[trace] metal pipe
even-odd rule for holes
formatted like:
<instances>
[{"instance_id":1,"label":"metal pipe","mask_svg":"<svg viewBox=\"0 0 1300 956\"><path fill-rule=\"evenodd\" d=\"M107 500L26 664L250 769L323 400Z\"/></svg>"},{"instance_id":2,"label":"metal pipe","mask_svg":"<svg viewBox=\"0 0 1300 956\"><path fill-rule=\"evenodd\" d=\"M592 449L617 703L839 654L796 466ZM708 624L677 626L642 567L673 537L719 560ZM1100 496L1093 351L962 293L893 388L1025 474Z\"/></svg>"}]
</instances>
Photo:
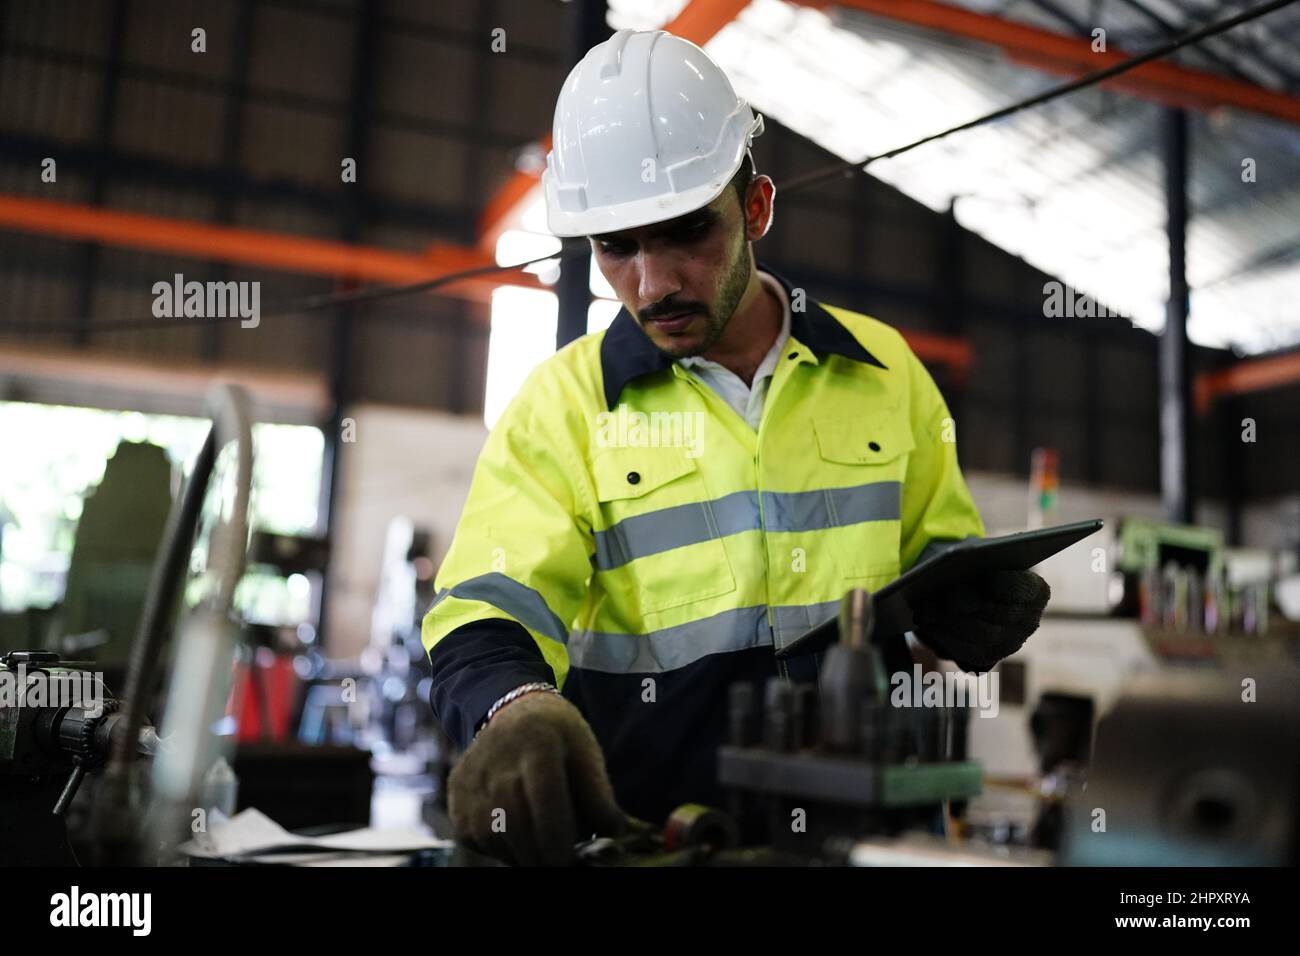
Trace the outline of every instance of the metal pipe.
<instances>
[{"instance_id":1,"label":"metal pipe","mask_svg":"<svg viewBox=\"0 0 1300 956\"><path fill-rule=\"evenodd\" d=\"M95 808L95 831L100 863L147 862L132 856L138 833L139 808L133 799L132 776L146 699L153 687L184 579L212 472L220 450L234 442L234 498L213 528L209 541L207 571L213 580L207 596L184 625L168 692L164 723L169 745L155 757L153 780L163 795L158 812L151 814L150 835L166 833L184 799L176 795L179 779L191 781L184 789L192 792L211 725L225 701L224 687L231 677L233 632L232 613L235 588L243 572L248 536L248 511L252 473L251 415L247 391L235 385L218 385L209 393L208 406L213 423L179 501L170 513L129 662L125 685L124 732L115 739Z\"/></svg>"},{"instance_id":2,"label":"metal pipe","mask_svg":"<svg viewBox=\"0 0 1300 956\"><path fill-rule=\"evenodd\" d=\"M586 334L592 297L589 280L592 261L590 251L563 260L556 289L558 300L556 343L557 350ZM611 32L606 24L607 4L604 0L579 0L569 5L568 58L570 63L578 63L589 49L609 37Z\"/></svg>"},{"instance_id":3,"label":"metal pipe","mask_svg":"<svg viewBox=\"0 0 1300 956\"><path fill-rule=\"evenodd\" d=\"M217 452L234 443L234 496L225 519L216 522L210 536L206 573L213 579L209 595L183 623L168 688L161 730L167 746L154 757L151 778L151 797L146 834L140 845L141 854L170 845L191 810L198 806L204 773L217 755L218 741L210 729L221 716L229 694L238 631L234 619L234 592L244 570L249 533L248 510L252 479L251 418L247 393L241 387L226 385L214 387L209 399Z\"/></svg>"},{"instance_id":4,"label":"metal pipe","mask_svg":"<svg viewBox=\"0 0 1300 956\"><path fill-rule=\"evenodd\" d=\"M1162 498L1168 521L1191 525L1195 518L1194 456L1191 448L1189 349L1186 328L1189 306L1186 265L1188 134L1187 113L1178 109L1169 109L1162 113L1169 258L1169 288L1165 327L1160 337L1159 351L1161 448L1160 453Z\"/></svg>"}]
</instances>

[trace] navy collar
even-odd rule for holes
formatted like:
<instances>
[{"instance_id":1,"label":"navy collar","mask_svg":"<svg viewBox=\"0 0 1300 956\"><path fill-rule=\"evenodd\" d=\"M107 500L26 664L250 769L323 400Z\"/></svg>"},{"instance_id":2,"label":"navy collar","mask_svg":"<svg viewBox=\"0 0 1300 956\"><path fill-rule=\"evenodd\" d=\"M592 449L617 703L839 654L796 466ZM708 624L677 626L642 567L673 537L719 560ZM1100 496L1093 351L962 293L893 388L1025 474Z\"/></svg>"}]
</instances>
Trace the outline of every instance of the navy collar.
<instances>
[{"instance_id":1,"label":"navy collar","mask_svg":"<svg viewBox=\"0 0 1300 956\"><path fill-rule=\"evenodd\" d=\"M671 368L674 360L654 346L636 321L626 309L622 308L608 329L601 345L600 355L607 407L613 411L624 388L634 379ZM792 313L791 336L820 356L833 354L886 369L885 365L865 348L841 322L820 303L804 294L803 298L810 307ZM774 278L781 284L790 300L794 301L793 286L782 276L759 261L756 267Z\"/></svg>"}]
</instances>

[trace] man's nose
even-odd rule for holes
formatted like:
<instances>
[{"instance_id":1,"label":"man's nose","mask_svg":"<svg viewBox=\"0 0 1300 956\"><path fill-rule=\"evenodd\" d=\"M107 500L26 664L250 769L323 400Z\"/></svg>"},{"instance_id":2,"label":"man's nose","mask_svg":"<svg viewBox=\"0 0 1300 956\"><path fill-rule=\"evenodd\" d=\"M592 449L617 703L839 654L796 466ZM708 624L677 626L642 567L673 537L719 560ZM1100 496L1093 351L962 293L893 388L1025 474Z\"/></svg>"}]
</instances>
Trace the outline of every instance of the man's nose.
<instances>
[{"instance_id":1,"label":"man's nose","mask_svg":"<svg viewBox=\"0 0 1300 956\"><path fill-rule=\"evenodd\" d=\"M640 255L640 280L638 292L640 300L643 305L653 304L681 291L682 286L670 257L642 251Z\"/></svg>"}]
</instances>

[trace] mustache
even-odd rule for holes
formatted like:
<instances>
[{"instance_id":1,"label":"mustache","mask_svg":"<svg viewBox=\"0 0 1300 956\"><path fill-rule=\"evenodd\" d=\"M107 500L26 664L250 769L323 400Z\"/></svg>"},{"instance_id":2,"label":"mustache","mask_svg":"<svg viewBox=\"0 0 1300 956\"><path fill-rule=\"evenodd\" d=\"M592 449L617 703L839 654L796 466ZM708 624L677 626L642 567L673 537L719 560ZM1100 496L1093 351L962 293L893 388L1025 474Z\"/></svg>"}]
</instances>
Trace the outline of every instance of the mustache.
<instances>
[{"instance_id":1,"label":"mustache","mask_svg":"<svg viewBox=\"0 0 1300 956\"><path fill-rule=\"evenodd\" d=\"M677 301L656 303L641 310L639 316L642 322L664 319L689 312L697 312L707 315L709 310L704 303L696 302Z\"/></svg>"}]
</instances>

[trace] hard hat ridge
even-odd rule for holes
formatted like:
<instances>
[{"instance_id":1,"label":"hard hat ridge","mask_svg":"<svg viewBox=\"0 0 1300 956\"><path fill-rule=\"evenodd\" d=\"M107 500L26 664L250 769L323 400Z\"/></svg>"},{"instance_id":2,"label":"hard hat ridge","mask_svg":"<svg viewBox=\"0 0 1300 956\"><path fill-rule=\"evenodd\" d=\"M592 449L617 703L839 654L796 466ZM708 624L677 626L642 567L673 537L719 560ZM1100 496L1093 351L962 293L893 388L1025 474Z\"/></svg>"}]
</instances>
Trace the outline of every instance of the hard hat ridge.
<instances>
[{"instance_id":1,"label":"hard hat ridge","mask_svg":"<svg viewBox=\"0 0 1300 956\"><path fill-rule=\"evenodd\" d=\"M589 51L567 77L556 104L552 147L542 179L550 230L560 237L600 234L668 220L707 205L723 191L763 127L762 120L735 92L725 74L698 46L663 31L621 31Z\"/></svg>"}]
</instances>

